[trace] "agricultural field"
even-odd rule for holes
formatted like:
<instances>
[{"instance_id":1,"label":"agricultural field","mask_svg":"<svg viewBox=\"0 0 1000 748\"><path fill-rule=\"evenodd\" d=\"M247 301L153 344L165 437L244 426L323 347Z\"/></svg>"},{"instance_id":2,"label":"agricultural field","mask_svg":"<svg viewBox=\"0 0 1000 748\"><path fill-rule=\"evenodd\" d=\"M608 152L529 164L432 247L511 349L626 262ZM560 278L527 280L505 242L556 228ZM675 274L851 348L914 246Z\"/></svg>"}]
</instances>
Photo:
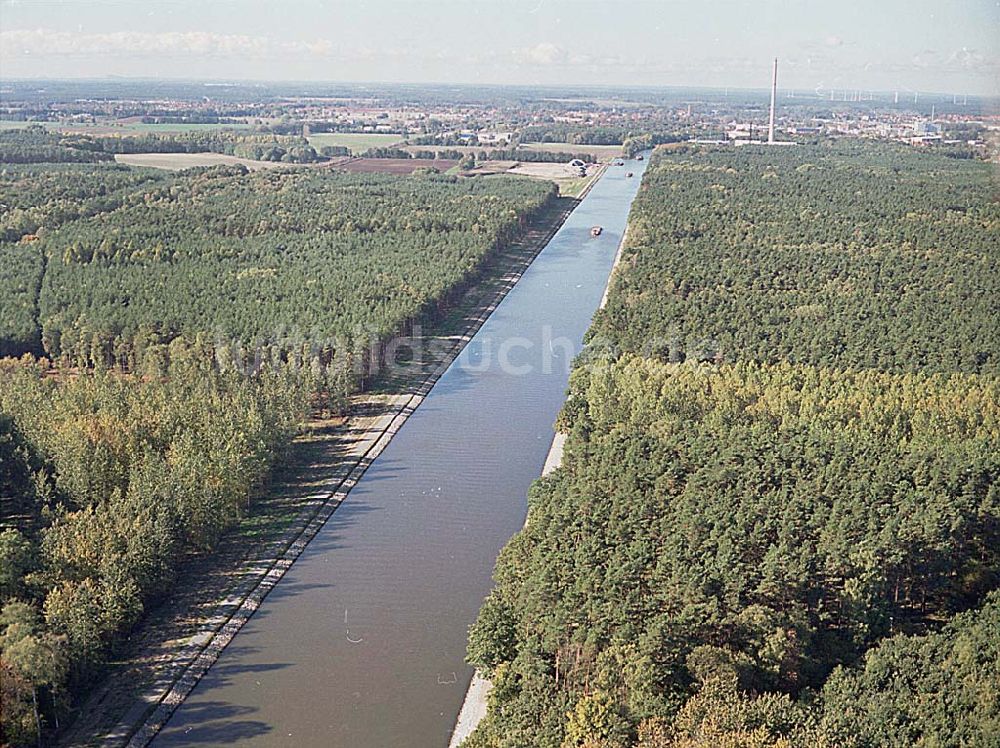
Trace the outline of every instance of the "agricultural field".
<instances>
[{"instance_id":1,"label":"agricultural field","mask_svg":"<svg viewBox=\"0 0 1000 748\"><path fill-rule=\"evenodd\" d=\"M476 167L469 172L478 175L505 173L542 179L546 179L554 181L578 176L579 169L563 163L527 163L515 161L485 161L477 163Z\"/></svg>"},{"instance_id":2,"label":"agricultural field","mask_svg":"<svg viewBox=\"0 0 1000 748\"><path fill-rule=\"evenodd\" d=\"M522 162L510 169L506 173L556 181L574 178L579 175L579 169L562 163L526 163ZM596 171L593 167L590 171Z\"/></svg>"},{"instance_id":3,"label":"agricultural field","mask_svg":"<svg viewBox=\"0 0 1000 748\"><path fill-rule=\"evenodd\" d=\"M0 131L9 130L19 130L35 124L50 125L52 123L45 123L22 121L0 120Z\"/></svg>"},{"instance_id":4,"label":"agricultural field","mask_svg":"<svg viewBox=\"0 0 1000 748\"><path fill-rule=\"evenodd\" d=\"M171 133L202 132L218 130L247 130L253 126L248 123L154 123L132 122L117 122L115 123L108 123L111 128L120 128L133 133Z\"/></svg>"},{"instance_id":5,"label":"agricultural field","mask_svg":"<svg viewBox=\"0 0 1000 748\"><path fill-rule=\"evenodd\" d=\"M586 176L581 177L577 168L560 163L525 163L513 161L486 161L480 163L467 174L474 176L484 176L504 174L551 181L557 185L561 196L576 197L600 174L600 167L593 167L589 169Z\"/></svg>"},{"instance_id":6,"label":"agricultural field","mask_svg":"<svg viewBox=\"0 0 1000 748\"><path fill-rule=\"evenodd\" d=\"M349 148L353 154L358 155L371 148L390 147L400 142L404 136L390 133L316 133L308 136L307 140L317 151L326 146L339 146Z\"/></svg>"},{"instance_id":7,"label":"agricultural field","mask_svg":"<svg viewBox=\"0 0 1000 748\"><path fill-rule=\"evenodd\" d=\"M374 173L404 175L410 174L419 169L433 168L442 173L449 171L459 164L458 160L438 159L422 159L414 158L410 159L376 158L356 158L336 164L335 168L344 170L353 173Z\"/></svg>"},{"instance_id":8,"label":"agricultural field","mask_svg":"<svg viewBox=\"0 0 1000 748\"><path fill-rule=\"evenodd\" d=\"M131 166L156 168L174 171L195 167L200 167L224 165L243 165L252 170L268 168L288 167L285 163L259 161L223 154L204 152L206 153L153 153L115 154L115 162Z\"/></svg>"},{"instance_id":9,"label":"agricultural field","mask_svg":"<svg viewBox=\"0 0 1000 748\"><path fill-rule=\"evenodd\" d=\"M48 129L60 132L95 136L118 135L136 135L157 134L168 135L173 134L208 133L226 130L248 130L253 126L243 123L224 124L208 123L163 123L123 122L111 121L113 122L82 123L48 124Z\"/></svg>"}]
</instances>

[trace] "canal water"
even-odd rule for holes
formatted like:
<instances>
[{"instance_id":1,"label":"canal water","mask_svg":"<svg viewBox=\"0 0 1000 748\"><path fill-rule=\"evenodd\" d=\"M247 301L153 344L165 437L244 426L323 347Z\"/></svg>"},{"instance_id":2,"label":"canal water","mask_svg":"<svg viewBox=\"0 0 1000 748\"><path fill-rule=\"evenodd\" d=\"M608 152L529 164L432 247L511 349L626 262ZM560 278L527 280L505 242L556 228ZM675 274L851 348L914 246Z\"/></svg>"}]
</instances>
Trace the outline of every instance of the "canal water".
<instances>
[{"instance_id":1,"label":"canal water","mask_svg":"<svg viewBox=\"0 0 1000 748\"><path fill-rule=\"evenodd\" d=\"M610 166L325 525L157 736L154 746L239 744L370 748L446 746L473 672L464 662L467 631L491 585L491 571L500 548L524 523L528 486L539 476L553 436L553 422L564 400L569 365L598 306L647 161L626 160L624 167ZM595 224L605 229L597 239L589 234Z\"/></svg>"}]
</instances>

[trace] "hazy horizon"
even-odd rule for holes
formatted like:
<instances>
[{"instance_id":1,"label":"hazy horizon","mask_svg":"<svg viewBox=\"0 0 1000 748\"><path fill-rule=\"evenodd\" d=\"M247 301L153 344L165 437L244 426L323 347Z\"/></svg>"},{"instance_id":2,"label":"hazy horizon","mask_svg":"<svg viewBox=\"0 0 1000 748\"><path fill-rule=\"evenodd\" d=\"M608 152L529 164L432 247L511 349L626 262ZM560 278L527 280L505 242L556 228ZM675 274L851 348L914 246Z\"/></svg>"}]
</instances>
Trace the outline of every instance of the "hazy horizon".
<instances>
[{"instance_id":1,"label":"hazy horizon","mask_svg":"<svg viewBox=\"0 0 1000 748\"><path fill-rule=\"evenodd\" d=\"M258 0L216 0L210 4L183 0L0 0L0 69L4 79L143 79L285 83L573 86L656 88L767 88L772 57L781 59L779 88L819 92L848 89L994 95L998 93L1000 2L979 0L944 6L925 0L864 3L858 0L819 6L804 2L718 0L705 6L647 0L607 2L552 0L515 0L501 5L474 0L331 2L295 0L279 5Z\"/></svg>"},{"instance_id":2,"label":"hazy horizon","mask_svg":"<svg viewBox=\"0 0 1000 748\"><path fill-rule=\"evenodd\" d=\"M449 87L495 89L534 89L560 91L577 88L581 89L608 90L612 89L653 91L662 90L692 90L770 93L770 73L772 60L765 60L766 80L757 84L739 85L716 84L596 83L583 80L570 80L558 83L540 83L524 82L496 83L487 81L418 79L410 80L310 78L258 78L233 76L217 77L206 76L130 75L112 74L84 76L63 76L39 75L9 76L0 71L0 82L10 83L25 82L149 82L202 84L221 87L256 86L280 87L298 85L360 87ZM852 94L857 91L887 94L899 91L902 102L904 88L874 88L845 86L833 89L839 97L842 91ZM936 90L932 88L906 89L911 96L915 91L921 95L962 96L966 91ZM803 95L814 93L805 88L798 88L779 82L778 91L800 91ZM970 91L967 96L979 98L1000 98L1000 88L991 92L975 94ZM779 77L782 63L779 58Z\"/></svg>"}]
</instances>

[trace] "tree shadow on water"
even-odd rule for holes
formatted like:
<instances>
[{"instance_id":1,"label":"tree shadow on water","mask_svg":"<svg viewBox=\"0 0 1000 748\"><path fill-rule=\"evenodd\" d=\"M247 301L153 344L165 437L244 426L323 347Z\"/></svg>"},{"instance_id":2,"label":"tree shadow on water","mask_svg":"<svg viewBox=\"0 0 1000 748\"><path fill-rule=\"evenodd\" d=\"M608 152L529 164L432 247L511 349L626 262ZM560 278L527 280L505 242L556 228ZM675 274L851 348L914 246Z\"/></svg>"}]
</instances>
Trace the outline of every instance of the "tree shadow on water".
<instances>
[{"instance_id":1,"label":"tree shadow on water","mask_svg":"<svg viewBox=\"0 0 1000 748\"><path fill-rule=\"evenodd\" d=\"M255 707L237 705L219 701L208 701L195 703L188 702L184 706L157 736L152 745L157 748L165 746L222 745L240 744L248 740L261 737L272 731L272 727L264 722L250 719L240 719L258 711Z\"/></svg>"}]
</instances>

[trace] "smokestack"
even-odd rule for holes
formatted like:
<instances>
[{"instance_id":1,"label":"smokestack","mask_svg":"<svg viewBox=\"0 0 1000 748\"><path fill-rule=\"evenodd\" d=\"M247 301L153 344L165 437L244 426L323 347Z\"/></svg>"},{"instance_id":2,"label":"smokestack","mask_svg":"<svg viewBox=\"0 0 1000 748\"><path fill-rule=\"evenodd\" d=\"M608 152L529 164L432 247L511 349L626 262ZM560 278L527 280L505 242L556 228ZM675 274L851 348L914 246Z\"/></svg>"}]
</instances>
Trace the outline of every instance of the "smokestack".
<instances>
[{"instance_id":1,"label":"smokestack","mask_svg":"<svg viewBox=\"0 0 1000 748\"><path fill-rule=\"evenodd\" d=\"M768 143L774 143L775 104L776 96L777 74L777 67L778 61L775 57L773 68L772 84L770 106L769 126L768 133Z\"/></svg>"}]
</instances>

